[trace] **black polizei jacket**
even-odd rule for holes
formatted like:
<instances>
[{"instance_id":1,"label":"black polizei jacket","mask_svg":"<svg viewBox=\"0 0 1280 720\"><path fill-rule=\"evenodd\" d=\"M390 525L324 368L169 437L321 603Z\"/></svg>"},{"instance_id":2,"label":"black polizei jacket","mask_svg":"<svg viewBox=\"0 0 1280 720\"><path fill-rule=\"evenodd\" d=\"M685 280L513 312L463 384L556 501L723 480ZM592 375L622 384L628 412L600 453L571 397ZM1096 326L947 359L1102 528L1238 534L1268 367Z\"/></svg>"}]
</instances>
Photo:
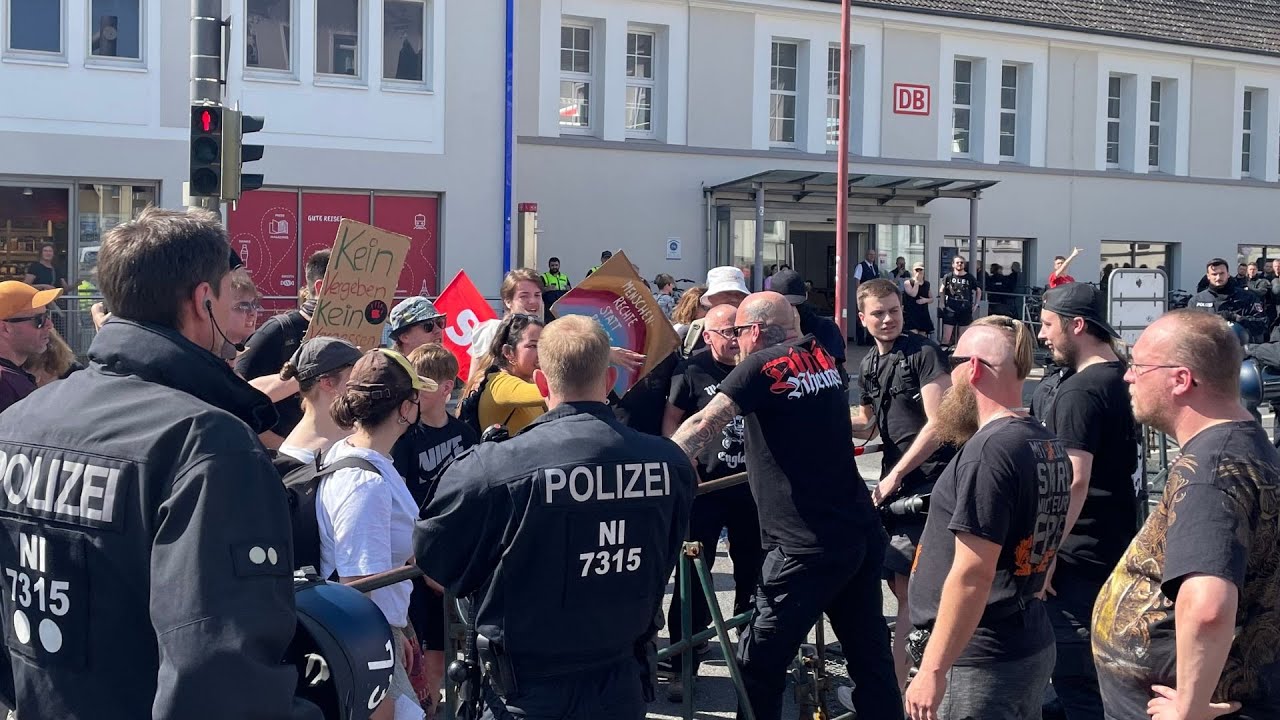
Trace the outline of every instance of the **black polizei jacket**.
<instances>
[{"instance_id":1,"label":"black polizei jacket","mask_svg":"<svg viewBox=\"0 0 1280 720\"><path fill-rule=\"evenodd\" d=\"M91 367L39 390L0 415L0 456L5 480L0 497L0 563L3 567L3 621L6 626L7 700L24 720L42 718L111 720L168 719L321 718L317 708L295 700L296 672L282 661L296 626L290 521L283 487L256 435L275 421L269 400L234 375L226 364L172 330L115 319L105 324L90 348Z\"/></svg>"},{"instance_id":2,"label":"black polizei jacket","mask_svg":"<svg viewBox=\"0 0 1280 720\"><path fill-rule=\"evenodd\" d=\"M1210 287L1196 294L1191 298L1188 307L1211 312L1228 321L1239 324L1248 332L1251 342L1260 342L1265 339L1269 325L1262 300L1251 291L1230 281L1224 288L1219 289Z\"/></svg>"},{"instance_id":3,"label":"black polizei jacket","mask_svg":"<svg viewBox=\"0 0 1280 720\"><path fill-rule=\"evenodd\" d=\"M671 440L641 433L623 426L604 403L578 402L558 405L505 443L481 443L455 459L442 476L436 496L423 512L414 537L417 562L426 573L458 596L474 595L478 602L476 623L480 634L503 646L518 678L568 676L633 656L637 644L649 640L656 630L653 624L686 533L696 480L691 462Z\"/></svg>"}]
</instances>

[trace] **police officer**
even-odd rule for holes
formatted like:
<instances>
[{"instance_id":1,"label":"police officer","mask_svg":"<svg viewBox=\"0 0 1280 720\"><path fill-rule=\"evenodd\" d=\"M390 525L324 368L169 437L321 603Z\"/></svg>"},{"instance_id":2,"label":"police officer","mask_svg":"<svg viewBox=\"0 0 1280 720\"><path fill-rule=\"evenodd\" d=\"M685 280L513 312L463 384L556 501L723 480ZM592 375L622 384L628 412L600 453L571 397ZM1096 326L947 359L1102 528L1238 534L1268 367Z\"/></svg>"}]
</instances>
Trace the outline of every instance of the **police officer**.
<instances>
[{"instance_id":1,"label":"police officer","mask_svg":"<svg viewBox=\"0 0 1280 720\"><path fill-rule=\"evenodd\" d=\"M589 269L586 276L589 276L595 272L612 257L612 252L607 250L601 252L599 264Z\"/></svg>"},{"instance_id":2,"label":"police officer","mask_svg":"<svg viewBox=\"0 0 1280 720\"><path fill-rule=\"evenodd\" d=\"M106 234L99 258L99 285L114 315L92 341L89 368L42 389L0 414L0 457L7 481L0 503L0 564L3 568L3 612L14 691L2 699L23 718L106 719L320 718L318 708L293 698L298 679L293 666L281 664L296 629L291 528L284 487L256 436L276 422L270 401L243 381L217 356L234 313L226 231L210 212L149 209ZM75 408L74 412L51 416L52 408Z\"/></svg>"},{"instance_id":3,"label":"police officer","mask_svg":"<svg viewBox=\"0 0 1280 720\"><path fill-rule=\"evenodd\" d=\"M1230 322L1238 323L1247 330L1252 342L1262 342L1266 338L1268 323L1263 302L1254 293L1232 281L1227 262L1221 258L1214 258L1208 262L1206 273L1209 286L1192 297L1188 307L1211 312Z\"/></svg>"},{"instance_id":4,"label":"police officer","mask_svg":"<svg viewBox=\"0 0 1280 720\"><path fill-rule=\"evenodd\" d=\"M557 257L550 257L548 265L548 271L541 275L544 287L544 291L548 292L553 291L566 291L571 288L571 284L567 275L563 274L560 270L560 259Z\"/></svg>"},{"instance_id":5,"label":"police officer","mask_svg":"<svg viewBox=\"0 0 1280 720\"><path fill-rule=\"evenodd\" d=\"M671 441L622 427L604 401L617 375L609 363L609 339L596 320L569 315L547 325L540 338L536 383L550 410L509 441L477 445L459 457L443 474L435 499L426 508L415 535L416 560L425 574L459 596L471 595L478 603L475 616L481 660L489 671L494 693L487 697L488 717L639 720L653 692L651 655L657 615L687 527L696 479L690 462Z\"/></svg>"},{"instance_id":6,"label":"police officer","mask_svg":"<svg viewBox=\"0 0 1280 720\"><path fill-rule=\"evenodd\" d=\"M909 627L908 583L915 552L924 528L925 518L916 505L896 501L927 495L955 453L954 448L942 444L935 434L937 412L944 393L951 387L947 364L940 348L929 339L913 333L904 334L901 294L893 281L881 278L862 283L857 290L858 317L875 343L875 349L866 355L860 368L861 400L854 426L856 436L868 438L878 433L883 444L881 480L873 493L873 500L879 507L891 540L885 558L886 577L898 601L898 627ZM899 632L894 635L894 659L899 685L905 687L910 664L906 652L906 632Z\"/></svg>"}]
</instances>

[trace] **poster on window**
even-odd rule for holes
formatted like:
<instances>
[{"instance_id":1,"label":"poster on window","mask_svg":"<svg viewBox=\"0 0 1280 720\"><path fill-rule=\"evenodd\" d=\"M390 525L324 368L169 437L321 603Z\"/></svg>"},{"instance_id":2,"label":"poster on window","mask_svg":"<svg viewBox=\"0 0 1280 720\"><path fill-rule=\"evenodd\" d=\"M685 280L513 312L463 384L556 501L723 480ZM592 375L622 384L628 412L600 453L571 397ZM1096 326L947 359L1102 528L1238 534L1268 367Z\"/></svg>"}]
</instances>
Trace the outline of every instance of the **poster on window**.
<instances>
[{"instance_id":1,"label":"poster on window","mask_svg":"<svg viewBox=\"0 0 1280 720\"><path fill-rule=\"evenodd\" d=\"M297 192L263 190L244 194L227 217L227 227L232 249L240 256L263 299L264 317L295 307L299 289L297 240L298 226L296 212Z\"/></svg>"},{"instance_id":2,"label":"poster on window","mask_svg":"<svg viewBox=\"0 0 1280 720\"><path fill-rule=\"evenodd\" d=\"M421 196L377 195L374 200L374 221L378 227L409 237L411 244L396 292L396 297L401 298L419 295L435 297L439 288L438 265L438 198Z\"/></svg>"},{"instance_id":3,"label":"poster on window","mask_svg":"<svg viewBox=\"0 0 1280 720\"><path fill-rule=\"evenodd\" d=\"M301 261L305 264L307 258L319 250L332 248L341 220L349 219L362 223L370 223L370 206L368 193L328 193L304 191L302 195L301 241L302 247Z\"/></svg>"}]
</instances>

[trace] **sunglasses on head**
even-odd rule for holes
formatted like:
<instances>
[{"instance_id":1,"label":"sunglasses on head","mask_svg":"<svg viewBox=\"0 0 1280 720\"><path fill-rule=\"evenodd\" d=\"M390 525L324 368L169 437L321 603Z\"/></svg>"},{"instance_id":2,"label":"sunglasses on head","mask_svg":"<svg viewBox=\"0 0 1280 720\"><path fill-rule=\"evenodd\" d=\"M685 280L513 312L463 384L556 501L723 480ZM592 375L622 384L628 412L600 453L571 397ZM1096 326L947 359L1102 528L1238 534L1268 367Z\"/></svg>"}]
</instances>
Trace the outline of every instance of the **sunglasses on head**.
<instances>
[{"instance_id":1,"label":"sunglasses on head","mask_svg":"<svg viewBox=\"0 0 1280 720\"><path fill-rule=\"evenodd\" d=\"M5 319L4 322L12 324L31 322L35 329L42 329L50 322L50 314L46 312L39 315Z\"/></svg>"}]
</instances>

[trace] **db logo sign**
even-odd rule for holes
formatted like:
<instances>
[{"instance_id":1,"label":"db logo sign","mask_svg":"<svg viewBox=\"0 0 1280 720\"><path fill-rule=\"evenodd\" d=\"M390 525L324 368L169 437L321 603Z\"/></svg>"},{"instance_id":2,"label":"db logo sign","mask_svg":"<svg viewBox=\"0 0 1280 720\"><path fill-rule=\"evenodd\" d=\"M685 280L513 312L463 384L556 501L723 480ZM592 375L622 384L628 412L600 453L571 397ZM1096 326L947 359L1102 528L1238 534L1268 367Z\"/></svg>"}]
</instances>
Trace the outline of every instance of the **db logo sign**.
<instances>
[{"instance_id":1,"label":"db logo sign","mask_svg":"<svg viewBox=\"0 0 1280 720\"><path fill-rule=\"evenodd\" d=\"M922 85L899 83L894 83L893 90L894 114L920 115L927 116L931 111L931 88L927 85Z\"/></svg>"}]
</instances>

